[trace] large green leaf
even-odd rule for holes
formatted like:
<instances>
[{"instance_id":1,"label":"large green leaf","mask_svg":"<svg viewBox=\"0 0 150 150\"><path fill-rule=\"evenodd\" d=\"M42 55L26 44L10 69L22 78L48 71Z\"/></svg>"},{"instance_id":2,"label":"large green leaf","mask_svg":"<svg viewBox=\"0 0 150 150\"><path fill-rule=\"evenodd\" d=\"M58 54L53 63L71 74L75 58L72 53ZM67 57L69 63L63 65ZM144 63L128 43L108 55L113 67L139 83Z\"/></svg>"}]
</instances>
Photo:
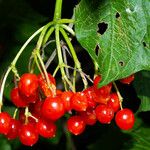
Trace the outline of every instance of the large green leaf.
<instances>
[{"instance_id":1,"label":"large green leaf","mask_svg":"<svg viewBox=\"0 0 150 150\"><path fill-rule=\"evenodd\" d=\"M134 80L134 86L136 90L137 94L137 95L141 100L141 104L139 110L140 111L150 111L150 72L148 71L141 71L143 72L138 72L140 73L136 74L135 82Z\"/></svg>"},{"instance_id":2,"label":"large green leaf","mask_svg":"<svg viewBox=\"0 0 150 150\"><path fill-rule=\"evenodd\" d=\"M116 1L106 0L82 0L76 8L75 13L76 20L75 29L77 38L80 43L88 52L94 60L98 65L103 78L101 85L103 85L115 80L125 77L131 74L139 71L144 69L146 70L150 70L150 64L149 33L148 28L150 24L150 14L149 10L150 6L150 0L120 0ZM99 46L99 54L97 55L95 51Z\"/></svg>"}]
</instances>

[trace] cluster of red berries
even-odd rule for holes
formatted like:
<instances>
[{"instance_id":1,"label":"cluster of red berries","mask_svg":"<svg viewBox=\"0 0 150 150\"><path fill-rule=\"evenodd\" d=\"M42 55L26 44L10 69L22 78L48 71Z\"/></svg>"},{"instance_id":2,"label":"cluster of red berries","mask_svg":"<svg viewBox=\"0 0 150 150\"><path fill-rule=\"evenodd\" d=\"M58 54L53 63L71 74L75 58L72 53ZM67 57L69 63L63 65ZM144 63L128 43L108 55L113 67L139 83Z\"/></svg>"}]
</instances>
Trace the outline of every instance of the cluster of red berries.
<instances>
[{"instance_id":1,"label":"cluster of red berries","mask_svg":"<svg viewBox=\"0 0 150 150\"><path fill-rule=\"evenodd\" d=\"M6 112L0 112L0 133L5 135L9 139L14 139L18 137L23 145L31 146L38 141L38 135L42 136L46 138L51 138L55 136L57 128L55 124L55 121L62 117L67 111L70 115L70 117L66 122L68 130L75 135L81 134L84 130L87 125L94 125L98 119L98 121L103 124L109 124L114 117L115 112L116 113L115 117L116 125L122 129L127 130L132 128L134 124L134 115L132 111L126 108L120 110L120 101L117 94L111 92L112 87L112 83L111 83L100 88L98 88L98 84L101 80L101 76L98 76L94 79L93 86L89 87L81 92L77 92L56 90L56 82L54 77L50 73L48 76L50 83L50 88L45 79L42 75L38 75L27 73L22 75L18 83L18 86L12 89L11 94L11 100L15 106L19 108L19 115L17 120L13 118ZM131 82L134 78L134 76L129 77L120 81L127 84Z\"/></svg>"}]
</instances>

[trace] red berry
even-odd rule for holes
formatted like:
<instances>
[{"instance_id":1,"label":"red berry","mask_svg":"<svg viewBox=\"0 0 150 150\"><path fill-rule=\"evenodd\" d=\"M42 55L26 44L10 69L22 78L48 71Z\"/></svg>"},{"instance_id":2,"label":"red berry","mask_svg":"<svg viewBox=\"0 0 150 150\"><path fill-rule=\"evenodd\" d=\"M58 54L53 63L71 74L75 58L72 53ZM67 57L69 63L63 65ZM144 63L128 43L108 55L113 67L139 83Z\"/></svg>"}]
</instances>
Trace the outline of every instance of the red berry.
<instances>
[{"instance_id":1,"label":"red berry","mask_svg":"<svg viewBox=\"0 0 150 150\"><path fill-rule=\"evenodd\" d=\"M5 134L6 135L9 131L11 127L11 116L6 112L1 112L0 115L0 132L1 134Z\"/></svg>"},{"instance_id":2,"label":"red berry","mask_svg":"<svg viewBox=\"0 0 150 150\"><path fill-rule=\"evenodd\" d=\"M134 74L131 75L125 78L121 79L120 80L121 83L126 84L130 84L134 79Z\"/></svg>"},{"instance_id":3,"label":"red berry","mask_svg":"<svg viewBox=\"0 0 150 150\"><path fill-rule=\"evenodd\" d=\"M18 86L19 90L19 92L20 92L27 97L31 96L32 94L33 96L36 91L38 87L38 79L36 75L34 74L28 73L26 73L21 76Z\"/></svg>"},{"instance_id":4,"label":"red berry","mask_svg":"<svg viewBox=\"0 0 150 150\"><path fill-rule=\"evenodd\" d=\"M84 120L87 125L94 125L95 124L97 120L95 112L95 110L91 109L89 109L84 112L80 112L80 115Z\"/></svg>"},{"instance_id":5,"label":"red berry","mask_svg":"<svg viewBox=\"0 0 150 150\"><path fill-rule=\"evenodd\" d=\"M61 96L62 101L66 111L70 111L71 109L71 102L70 102L73 95L73 92L69 91L66 91L62 93Z\"/></svg>"},{"instance_id":6,"label":"red berry","mask_svg":"<svg viewBox=\"0 0 150 150\"><path fill-rule=\"evenodd\" d=\"M63 116L65 112L65 109L62 101L59 97L55 97L51 98L53 97L50 97L46 98L43 104L42 109L42 113L45 118L53 120L56 120Z\"/></svg>"},{"instance_id":7,"label":"red berry","mask_svg":"<svg viewBox=\"0 0 150 150\"><path fill-rule=\"evenodd\" d=\"M26 101L20 96L19 91L17 86L15 89L14 87L11 91L11 92L10 96L12 101L15 106L20 107L26 107L28 105Z\"/></svg>"},{"instance_id":8,"label":"red berry","mask_svg":"<svg viewBox=\"0 0 150 150\"><path fill-rule=\"evenodd\" d=\"M11 119L10 127L11 125L11 127L9 131L6 136L9 140L11 140L17 138L19 133L19 130L21 126L21 122L20 121L15 119Z\"/></svg>"},{"instance_id":9,"label":"red berry","mask_svg":"<svg viewBox=\"0 0 150 150\"><path fill-rule=\"evenodd\" d=\"M133 127L135 120L133 112L129 109L125 108L126 109L123 109L117 112L115 117L115 121L117 125L120 129L127 130L131 129Z\"/></svg>"},{"instance_id":10,"label":"red berry","mask_svg":"<svg viewBox=\"0 0 150 150\"><path fill-rule=\"evenodd\" d=\"M111 93L110 95L110 99L107 104L108 106L113 107L111 108L115 111L113 112L117 112L120 108L120 103L117 93Z\"/></svg>"},{"instance_id":11,"label":"red berry","mask_svg":"<svg viewBox=\"0 0 150 150\"><path fill-rule=\"evenodd\" d=\"M43 78L41 74L39 76L38 74L39 85L43 92L46 97L53 97L54 90L53 92L52 89L49 88L46 80L44 79ZM49 79L51 87L52 86L56 86L56 82L54 77L50 74L48 74Z\"/></svg>"},{"instance_id":12,"label":"red berry","mask_svg":"<svg viewBox=\"0 0 150 150\"><path fill-rule=\"evenodd\" d=\"M99 83L102 79L101 75L97 75L94 79L93 84L94 82L94 86L98 86Z\"/></svg>"},{"instance_id":13,"label":"red berry","mask_svg":"<svg viewBox=\"0 0 150 150\"><path fill-rule=\"evenodd\" d=\"M22 144L26 145L27 146L31 146L35 144L38 140L38 133L35 127L33 126L35 125L29 124L25 124L23 125L22 125L19 131L19 138Z\"/></svg>"},{"instance_id":14,"label":"red berry","mask_svg":"<svg viewBox=\"0 0 150 150\"><path fill-rule=\"evenodd\" d=\"M77 92L76 94L75 92L71 99L71 108L77 111L86 111L86 110L88 106L88 102L86 97L84 93L82 92Z\"/></svg>"},{"instance_id":15,"label":"red berry","mask_svg":"<svg viewBox=\"0 0 150 150\"><path fill-rule=\"evenodd\" d=\"M56 126L53 122L44 120L43 119L39 119L39 120L36 125L37 130L40 135L46 138L51 138L55 137L56 131Z\"/></svg>"},{"instance_id":16,"label":"red berry","mask_svg":"<svg viewBox=\"0 0 150 150\"><path fill-rule=\"evenodd\" d=\"M90 87L83 91L87 99L89 109L91 106L91 108L95 108L96 107L96 103L95 100L97 97L94 91L93 85L92 87Z\"/></svg>"},{"instance_id":17,"label":"red berry","mask_svg":"<svg viewBox=\"0 0 150 150\"><path fill-rule=\"evenodd\" d=\"M83 119L82 117L78 116L72 116L68 119L67 123L67 127L69 131L75 135L78 135L82 133L85 129L86 124Z\"/></svg>"},{"instance_id":18,"label":"red berry","mask_svg":"<svg viewBox=\"0 0 150 150\"><path fill-rule=\"evenodd\" d=\"M57 89L56 90L56 94L57 96L61 96L61 95L63 92L61 90Z\"/></svg>"},{"instance_id":19,"label":"red berry","mask_svg":"<svg viewBox=\"0 0 150 150\"><path fill-rule=\"evenodd\" d=\"M96 116L100 123L105 124L109 124L113 118L114 116L114 112L112 108L107 106L108 105L100 105L98 106L97 106L95 110Z\"/></svg>"}]
</instances>

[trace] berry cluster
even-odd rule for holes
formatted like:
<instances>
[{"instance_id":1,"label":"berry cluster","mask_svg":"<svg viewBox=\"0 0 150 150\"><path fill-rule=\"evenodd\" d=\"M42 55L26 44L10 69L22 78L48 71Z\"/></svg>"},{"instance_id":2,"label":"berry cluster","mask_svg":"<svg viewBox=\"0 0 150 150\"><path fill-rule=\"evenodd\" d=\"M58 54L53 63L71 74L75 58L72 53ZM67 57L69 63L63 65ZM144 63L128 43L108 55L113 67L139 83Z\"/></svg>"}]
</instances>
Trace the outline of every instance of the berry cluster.
<instances>
[{"instance_id":1,"label":"berry cluster","mask_svg":"<svg viewBox=\"0 0 150 150\"><path fill-rule=\"evenodd\" d=\"M11 94L11 100L15 106L19 108L19 115L18 119L14 119L16 118L15 114L13 118L6 112L0 112L0 133L5 135L9 139L14 139L18 137L23 145L31 146L38 141L38 135L42 136L46 138L51 138L55 136L57 128L55 122L60 118L66 113L71 114L66 123L68 129L73 135L78 135L82 133L85 129L86 125L94 125L98 119L98 121L103 124L109 124L115 115L115 121L118 127L122 129L127 130L132 128L134 124L134 116L133 112L129 109L125 108L120 110L121 106L121 101L119 98L117 93L111 93L112 83L99 88L98 85L101 80L101 76L96 76L93 83L93 86L89 87L81 92L77 92L56 90L56 82L54 77L50 74L48 74L48 83L44 76L40 75L36 75L31 73L26 73L21 76L19 81L16 87L12 89ZM132 76L121 80L122 83L129 84L134 78L133 74Z\"/></svg>"}]
</instances>

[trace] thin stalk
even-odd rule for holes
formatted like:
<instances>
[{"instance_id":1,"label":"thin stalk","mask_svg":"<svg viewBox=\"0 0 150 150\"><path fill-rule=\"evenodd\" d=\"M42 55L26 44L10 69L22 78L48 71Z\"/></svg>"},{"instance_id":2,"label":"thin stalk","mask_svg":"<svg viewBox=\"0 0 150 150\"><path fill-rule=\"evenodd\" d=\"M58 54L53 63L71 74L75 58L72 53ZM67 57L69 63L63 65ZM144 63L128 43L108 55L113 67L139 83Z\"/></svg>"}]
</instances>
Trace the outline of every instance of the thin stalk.
<instances>
[{"instance_id":1,"label":"thin stalk","mask_svg":"<svg viewBox=\"0 0 150 150\"><path fill-rule=\"evenodd\" d=\"M44 28L44 26L42 27L33 34L25 43L21 48L19 52L17 54L12 63L14 65L15 65L18 59L26 47L36 35L38 35Z\"/></svg>"},{"instance_id":2,"label":"thin stalk","mask_svg":"<svg viewBox=\"0 0 150 150\"><path fill-rule=\"evenodd\" d=\"M122 111L123 108L122 106L123 98L120 93L118 88L115 82L113 82L113 85L115 89L118 96L120 103L120 107Z\"/></svg>"},{"instance_id":3,"label":"thin stalk","mask_svg":"<svg viewBox=\"0 0 150 150\"><path fill-rule=\"evenodd\" d=\"M56 41L56 45L58 56L59 63L60 69L62 75L62 79L64 82L64 87L66 83L66 81L72 90L72 84L71 83L66 76L63 64L64 64L63 61L62 55L60 42L59 31L59 25L56 25L55 34Z\"/></svg>"},{"instance_id":4,"label":"thin stalk","mask_svg":"<svg viewBox=\"0 0 150 150\"><path fill-rule=\"evenodd\" d=\"M13 115L13 119L15 119L18 111L18 108L16 108Z\"/></svg>"},{"instance_id":5,"label":"thin stalk","mask_svg":"<svg viewBox=\"0 0 150 150\"><path fill-rule=\"evenodd\" d=\"M75 36L75 33L73 29L68 26L64 24L60 25L60 26L67 31L74 36Z\"/></svg>"},{"instance_id":6,"label":"thin stalk","mask_svg":"<svg viewBox=\"0 0 150 150\"><path fill-rule=\"evenodd\" d=\"M25 124L29 123L28 122L29 112L29 108L27 106L25 109Z\"/></svg>"},{"instance_id":7,"label":"thin stalk","mask_svg":"<svg viewBox=\"0 0 150 150\"><path fill-rule=\"evenodd\" d=\"M75 21L74 19L61 19L56 22L59 24L72 23L76 22Z\"/></svg>"},{"instance_id":8,"label":"thin stalk","mask_svg":"<svg viewBox=\"0 0 150 150\"><path fill-rule=\"evenodd\" d=\"M70 40L69 39L68 35L66 33L63 28L60 28L60 32L61 32L69 48L73 58L75 65L77 68L78 69L79 69L80 74L82 78L84 84L84 88L86 89L88 84L87 81L82 72L81 65L77 57L76 53L72 44Z\"/></svg>"},{"instance_id":9,"label":"thin stalk","mask_svg":"<svg viewBox=\"0 0 150 150\"><path fill-rule=\"evenodd\" d=\"M54 20L57 20L61 18L61 14L62 4L62 0L56 0L55 8L54 15Z\"/></svg>"},{"instance_id":10,"label":"thin stalk","mask_svg":"<svg viewBox=\"0 0 150 150\"><path fill-rule=\"evenodd\" d=\"M46 34L43 40L42 46L43 45L46 43L53 32L54 31L54 27L51 27Z\"/></svg>"},{"instance_id":11,"label":"thin stalk","mask_svg":"<svg viewBox=\"0 0 150 150\"><path fill-rule=\"evenodd\" d=\"M9 67L5 74L5 75L2 81L0 92L0 114L1 112L1 108L3 104L2 100L3 98L4 87L6 82L6 80L11 70L11 67Z\"/></svg>"}]
</instances>

